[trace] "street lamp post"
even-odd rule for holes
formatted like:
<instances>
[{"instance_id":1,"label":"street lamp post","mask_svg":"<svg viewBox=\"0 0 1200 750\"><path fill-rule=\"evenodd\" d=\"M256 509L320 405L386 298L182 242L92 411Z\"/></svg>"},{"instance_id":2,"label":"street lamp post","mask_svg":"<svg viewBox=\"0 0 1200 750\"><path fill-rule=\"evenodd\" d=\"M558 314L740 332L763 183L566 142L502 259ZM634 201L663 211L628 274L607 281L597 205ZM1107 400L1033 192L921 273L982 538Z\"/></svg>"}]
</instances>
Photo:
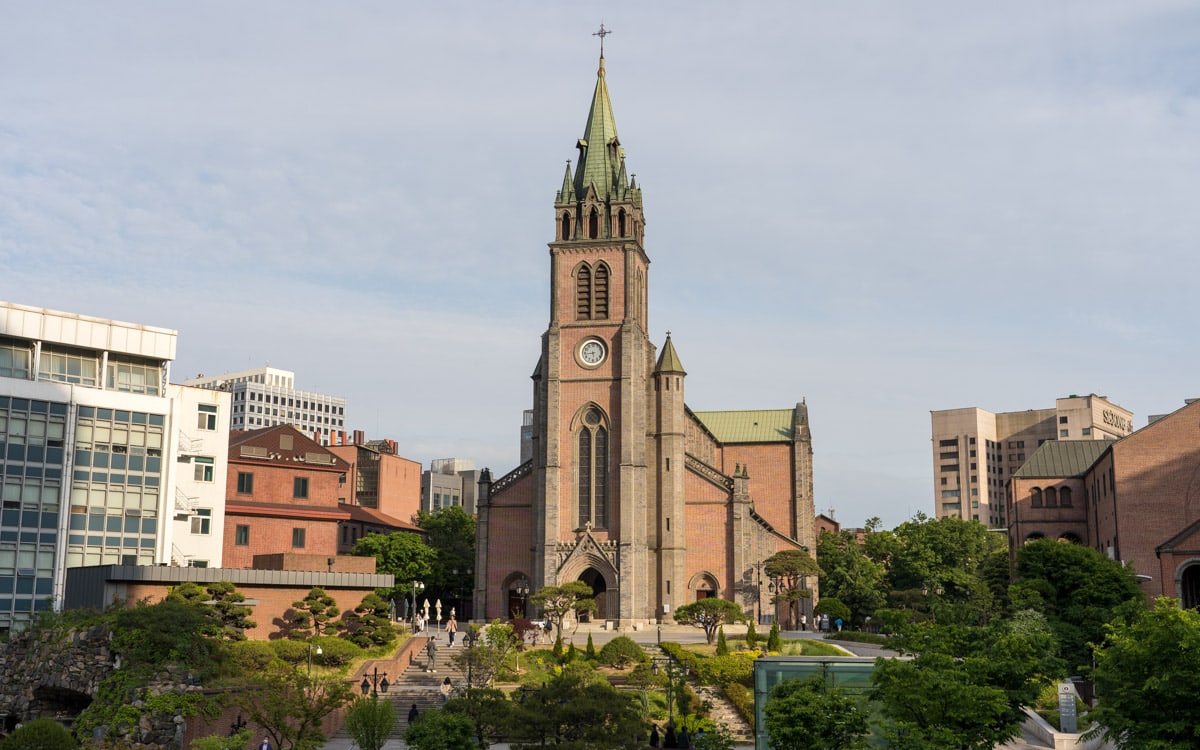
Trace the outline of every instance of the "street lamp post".
<instances>
[{"instance_id":1,"label":"street lamp post","mask_svg":"<svg viewBox=\"0 0 1200 750\"><path fill-rule=\"evenodd\" d=\"M467 688L473 688L473 665L475 657L474 647L475 643L478 638L478 633L469 624L463 637L467 650L466 654L467 668Z\"/></svg>"},{"instance_id":2,"label":"street lamp post","mask_svg":"<svg viewBox=\"0 0 1200 750\"><path fill-rule=\"evenodd\" d=\"M421 581L413 580L412 600L413 604L412 609L412 615L415 620L417 609L417 598L419 591L424 589L424 585Z\"/></svg>"},{"instance_id":3,"label":"street lamp post","mask_svg":"<svg viewBox=\"0 0 1200 750\"><path fill-rule=\"evenodd\" d=\"M674 709L679 693L682 689L683 682L690 673L690 668L686 665L681 666L669 658L665 663L665 670L667 678L667 701L669 714L668 727L674 727ZM655 660L653 670L655 674L660 674L660 662Z\"/></svg>"},{"instance_id":4,"label":"street lamp post","mask_svg":"<svg viewBox=\"0 0 1200 750\"><path fill-rule=\"evenodd\" d=\"M313 643L308 643L308 673L311 677L312 670L314 647ZM315 647L315 653L319 656L323 654L323 649L319 645Z\"/></svg>"},{"instance_id":5,"label":"street lamp post","mask_svg":"<svg viewBox=\"0 0 1200 750\"><path fill-rule=\"evenodd\" d=\"M763 624L762 611L762 570L764 562L760 560L753 565L756 571L756 614L756 624L760 626Z\"/></svg>"},{"instance_id":6,"label":"street lamp post","mask_svg":"<svg viewBox=\"0 0 1200 750\"><path fill-rule=\"evenodd\" d=\"M521 598L521 618L527 617L527 602L530 591L530 584L528 579L522 578L515 583L515 591Z\"/></svg>"},{"instance_id":7,"label":"street lamp post","mask_svg":"<svg viewBox=\"0 0 1200 750\"><path fill-rule=\"evenodd\" d=\"M385 671L381 676L376 665L371 673L365 673L362 681L360 684L360 688L363 695L370 695L377 696L379 692L386 694L390 685Z\"/></svg>"}]
</instances>

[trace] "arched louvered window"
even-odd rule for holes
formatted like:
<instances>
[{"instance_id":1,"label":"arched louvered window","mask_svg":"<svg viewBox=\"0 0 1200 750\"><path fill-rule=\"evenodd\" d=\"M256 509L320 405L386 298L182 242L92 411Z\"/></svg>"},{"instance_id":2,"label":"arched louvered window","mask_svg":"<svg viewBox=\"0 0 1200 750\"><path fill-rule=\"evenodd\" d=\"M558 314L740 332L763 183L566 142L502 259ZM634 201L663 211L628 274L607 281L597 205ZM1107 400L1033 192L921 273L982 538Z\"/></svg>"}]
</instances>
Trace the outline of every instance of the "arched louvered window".
<instances>
[{"instance_id":1,"label":"arched louvered window","mask_svg":"<svg viewBox=\"0 0 1200 750\"><path fill-rule=\"evenodd\" d=\"M608 319L609 315L609 269L604 263L600 263L596 266L594 275L592 317L594 319Z\"/></svg>"},{"instance_id":2,"label":"arched louvered window","mask_svg":"<svg viewBox=\"0 0 1200 750\"><path fill-rule=\"evenodd\" d=\"M590 211L588 217L588 238L595 239L599 237L599 223L600 219L598 210L594 207Z\"/></svg>"},{"instance_id":3,"label":"arched louvered window","mask_svg":"<svg viewBox=\"0 0 1200 750\"><path fill-rule=\"evenodd\" d=\"M620 209L618 216L618 237L625 237L627 233L627 215L625 209Z\"/></svg>"},{"instance_id":4,"label":"arched louvered window","mask_svg":"<svg viewBox=\"0 0 1200 750\"><path fill-rule=\"evenodd\" d=\"M570 240L571 218L569 212L564 212L561 219L561 240Z\"/></svg>"},{"instance_id":5,"label":"arched louvered window","mask_svg":"<svg viewBox=\"0 0 1200 750\"><path fill-rule=\"evenodd\" d=\"M581 264L577 270L576 275L577 319L584 320L591 318L592 304L592 270L587 264Z\"/></svg>"},{"instance_id":6,"label":"arched louvered window","mask_svg":"<svg viewBox=\"0 0 1200 750\"><path fill-rule=\"evenodd\" d=\"M610 272L608 266L601 262L596 265L594 269L586 263L581 264L576 271L576 320L608 319L610 307Z\"/></svg>"},{"instance_id":7,"label":"arched louvered window","mask_svg":"<svg viewBox=\"0 0 1200 750\"><path fill-rule=\"evenodd\" d=\"M1040 488L1035 487L1031 489L1031 507L1038 508L1043 507L1043 494Z\"/></svg>"},{"instance_id":8,"label":"arched louvered window","mask_svg":"<svg viewBox=\"0 0 1200 750\"><path fill-rule=\"evenodd\" d=\"M1072 491L1070 487L1063 487L1059 489L1059 505L1062 507L1072 507L1073 502L1072 495Z\"/></svg>"},{"instance_id":9,"label":"arched louvered window","mask_svg":"<svg viewBox=\"0 0 1200 750\"><path fill-rule=\"evenodd\" d=\"M590 522L592 528L607 529L608 519L607 470L608 464L608 435L601 412L593 406L584 413L578 436L577 470L578 474L578 523L581 528Z\"/></svg>"},{"instance_id":10,"label":"arched louvered window","mask_svg":"<svg viewBox=\"0 0 1200 750\"><path fill-rule=\"evenodd\" d=\"M1053 487L1049 487L1044 491L1045 499L1045 507L1058 507L1058 494L1057 489Z\"/></svg>"}]
</instances>

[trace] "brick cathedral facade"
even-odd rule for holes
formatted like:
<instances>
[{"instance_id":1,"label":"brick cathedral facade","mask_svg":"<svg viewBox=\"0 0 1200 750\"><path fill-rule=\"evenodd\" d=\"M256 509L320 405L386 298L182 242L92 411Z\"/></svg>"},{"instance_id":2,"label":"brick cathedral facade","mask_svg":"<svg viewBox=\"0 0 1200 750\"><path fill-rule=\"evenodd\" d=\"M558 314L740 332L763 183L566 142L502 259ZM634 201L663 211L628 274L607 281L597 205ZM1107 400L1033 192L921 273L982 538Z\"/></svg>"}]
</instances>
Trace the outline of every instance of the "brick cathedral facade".
<instances>
[{"instance_id":1,"label":"brick cathedral facade","mask_svg":"<svg viewBox=\"0 0 1200 750\"><path fill-rule=\"evenodd\" d=\"M648 331L649 271L641 188L628 173L611 106L602 58L576 166L569 163L554 205L554 241L550 243L550 313L533 379L533 458L495 481L487 469L481 476L478 506L475 617L489 619L533 612L527 597L544 587L581 579L592 587L599 607L598 618L626 625L669 619L676 607L712 595L736 601L753 617L774 611L759 563L779 550L802 548L815 552L811 438L806 404L766 411L693 411L684 403L686 374L669 334L659 352Z\"/></svg>"}]
</instances>

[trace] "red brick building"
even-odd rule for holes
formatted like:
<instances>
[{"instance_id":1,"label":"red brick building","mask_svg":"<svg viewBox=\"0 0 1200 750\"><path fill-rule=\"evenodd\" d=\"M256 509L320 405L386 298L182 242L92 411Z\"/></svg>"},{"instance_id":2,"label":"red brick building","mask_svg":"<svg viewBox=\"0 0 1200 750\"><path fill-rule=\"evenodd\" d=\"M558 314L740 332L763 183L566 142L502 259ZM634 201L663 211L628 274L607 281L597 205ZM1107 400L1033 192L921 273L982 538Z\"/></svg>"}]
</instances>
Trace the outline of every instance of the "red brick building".
<instances>
[{"instance_id":1,"label":"red brick building","mask_svg":"<svg viewBox=\"0 0 1200 750\"><path fill-rule=\"evenodd\" d=\"M532 459L494 482L488 469L481 473L478 506L475 612L487 618L502 617L525 607L529 592L579 579L591 585L602 619L632 624L667 618L679 606L711 595L734 600L753 613L767 597L757 582L755 565L778 550L814 547L811 438L806 405L766 411L692 411L684 401L685 372L669 334L659 353L649 336L649 258L645 250L642 191L628 173L609 98L602 58L577 165L568 167L554 206L554 239L550 244L550 318L533 378Z\"/></svg>"},{"instance_id":2,"label":"red brick building","mask_svg":"<svg viewBox=\"0 0 1200 750\"><path fill-rule=\"evenodd\" d=\"M1163 595L1181 598L1185 607L1200 606L1200 402L1193 402L1116 442L1064 441L1045 443L1011 479L1008 488L1010 517L1009 535L1012 548L1030 539L1044 536L1085 543L1129 565L1142 579L1147 598Z\"/></svg>"},{"instance_id":3,"label":"red brick building","mask_svg":"<svg viewBox=\"0 0 1200 750\"><path fill-rule=\"evenodd\" d=\"M339 544L338 524L351 518L338 501L346 495L349 464L293 427L282 425L248 432L232 432L230 437L223 561L223 568L250 568L256 555L292 552L301 554L336 556Z\"/></svg>"}]
</instances>

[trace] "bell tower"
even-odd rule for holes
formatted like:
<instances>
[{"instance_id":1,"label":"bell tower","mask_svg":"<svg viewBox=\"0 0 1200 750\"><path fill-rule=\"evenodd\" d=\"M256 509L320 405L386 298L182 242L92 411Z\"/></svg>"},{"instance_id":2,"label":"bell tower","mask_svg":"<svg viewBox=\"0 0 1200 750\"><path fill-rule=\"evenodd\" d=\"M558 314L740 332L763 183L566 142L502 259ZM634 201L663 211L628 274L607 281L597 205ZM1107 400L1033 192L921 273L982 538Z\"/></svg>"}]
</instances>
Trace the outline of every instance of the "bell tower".
<instances>
[{"instance_id":1,"label":"bell tower","mask_svg":"<svg viewBox=\"0 0 1200 750\"><path fill-rule=\"evenodd\" d=\"M624 620L654 616L647 567L647 449L648 391L655 353L647 334L647 289L649 260L643 247L644 221L641 190L627 169L607 87L603 53L575 166L569 162L554 204L554 239L549 245L551 276L549 325L542 338L541 359L534 377L535 433L533 520L534 586L558 585L575 580L589 581L597 593L600 619ZM572 554L586 541L591 554Z\"/></svg>"}]
</instances>

